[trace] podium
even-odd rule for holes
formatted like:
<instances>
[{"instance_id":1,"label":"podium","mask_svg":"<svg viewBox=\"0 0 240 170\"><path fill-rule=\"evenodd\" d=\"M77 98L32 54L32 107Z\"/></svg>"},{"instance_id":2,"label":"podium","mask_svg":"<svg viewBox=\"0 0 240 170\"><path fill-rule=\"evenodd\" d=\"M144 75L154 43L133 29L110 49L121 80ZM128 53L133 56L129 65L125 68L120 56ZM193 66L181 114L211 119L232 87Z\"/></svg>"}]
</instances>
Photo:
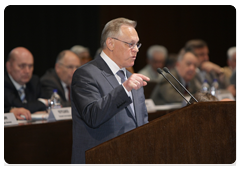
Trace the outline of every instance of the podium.
<instances>
[{"instance_id":1,"label":"podium","mask_svg":"<svg viewBox=\"0 0 240 170\"><path fill-rule=\"evenodd\" d=\"M86 151L86 163L91 164L231 164L235 162L236 158L236 102L199 102L174 111L152 121L144 125L92 148Z\"/></svg>"}]
</instances>

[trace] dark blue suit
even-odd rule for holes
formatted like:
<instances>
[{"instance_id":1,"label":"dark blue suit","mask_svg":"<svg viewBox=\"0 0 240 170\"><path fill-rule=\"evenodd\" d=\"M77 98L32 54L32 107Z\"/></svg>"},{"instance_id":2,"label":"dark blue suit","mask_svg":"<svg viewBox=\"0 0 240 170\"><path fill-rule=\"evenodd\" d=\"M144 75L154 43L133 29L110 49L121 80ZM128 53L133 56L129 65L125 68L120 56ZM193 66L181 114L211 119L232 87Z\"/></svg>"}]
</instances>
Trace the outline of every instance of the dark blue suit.
<instances>
[{"instance_id":1,"label":"dark blue suit","mask_svg":"<svg viewBox=\"0 0 240 170\"><path fill-rule=\"evenodd\" d=\"M148 115L145 104L145 99L143 91L143 87L137 90L132 90L133 100L136 116L134 116L130 110L130 103L132 103L131 99L126 93L123 87L119 83L108 66L102 58L99 55L96 59L84 65L76 70L73 76L71 92L72 108L73 130L72 162L73 163L85 163L85 151L104 142L120 135L131 130L148 122ZM127 78L132 74L127 71Z\"/></svg>"},{"instance_id":2,"label":"dark blue suit","mask_svg":"<svg viewBox=\"0 0 240 170\"><path fill-rule=\"evenodd\" d=\"M20 98L18 92L10 79L6 71L5 70L4 79L4 113L6 113L10 111L11 107L23 107L27 109L32 113L36 112L37 111L42 111L46 110L46 106L41 102L37 99L40 98L42 98L41 93L41 86L40 81L38 77L34 75L32 77L28 83L26 83L26 87L25 92L27 103L22 103Z\"/></svg>"}]
</instances>

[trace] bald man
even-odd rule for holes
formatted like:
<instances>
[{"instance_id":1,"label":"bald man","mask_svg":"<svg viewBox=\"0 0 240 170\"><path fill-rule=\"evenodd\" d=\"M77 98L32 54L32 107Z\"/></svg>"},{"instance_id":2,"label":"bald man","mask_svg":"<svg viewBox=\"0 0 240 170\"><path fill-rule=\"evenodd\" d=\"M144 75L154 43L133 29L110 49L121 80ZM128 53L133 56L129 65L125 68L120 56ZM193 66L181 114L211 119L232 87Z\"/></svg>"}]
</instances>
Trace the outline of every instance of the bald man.
<instances>
[{"instance_id":1,"label":"bald man","mask_svg":"<svg viewBox=\"0 0 240 170\"><path fill-rule=\"evenodd\" d=\"M63 107L66 107L71 106L70 97L70 88L73 74L78 67L80 67L81 63L80 59L79 58L76 54L69 50L65 50L61 52L60 52L56 60L55 67L55 69L49 69L41 78L42 89L44 93L44 97L46 98L50 98L52 94L54 89L58 89L58 93L61 98L61 103Z\"/></svg>"},{"instance_id":2,"label":"bald man","mask_svg":"<svg viewBox=\"0 0 240 170\"><path fill-rule=\"evenodd\" d=\"M8 61L6 63L6 69L4 77L4 111L5 113L9 112L13 112L17 110L26 115L25 117L28 117L29 113L33 113L39 111L45 111L48 104L47 100L42 98L41 91L41 87L39 79L37 76L33 75L34 63L34 59L32 53L27 49L23 47L15 47L10 53L8 57ZM24 108L26 109L19 109Z\"/></svg>"}]
</instances>

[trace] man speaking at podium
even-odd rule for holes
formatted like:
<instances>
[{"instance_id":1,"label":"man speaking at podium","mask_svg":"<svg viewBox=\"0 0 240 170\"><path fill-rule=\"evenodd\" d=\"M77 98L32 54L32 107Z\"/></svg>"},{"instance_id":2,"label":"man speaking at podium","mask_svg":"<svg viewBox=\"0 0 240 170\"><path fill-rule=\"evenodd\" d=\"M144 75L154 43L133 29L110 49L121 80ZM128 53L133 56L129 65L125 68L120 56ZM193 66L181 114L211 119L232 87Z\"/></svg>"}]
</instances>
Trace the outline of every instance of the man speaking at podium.
<instances>
[{"instance_id":1,"label":"man speaking at podium","mask_svg":"<svg viewBox=\"0 0 240 170\"><path fill-rule=\"evenodd\" d=\"M123 18L117 18L107 23L102 31L101 40L101 46L103 50L100 55L90 62L77 69L73 76L71 92L72 108L73 130L72 163L85 163L85 151L104 142L131 130L140 126L148 122L148 115L145 103L145 99L142 86L147 85L146 81L151 80L147 77L140 74L132 74L124 68L133 66L140 47L139 38L135 29L136 25L136 22Z\"/></svg>"}]
</instances>

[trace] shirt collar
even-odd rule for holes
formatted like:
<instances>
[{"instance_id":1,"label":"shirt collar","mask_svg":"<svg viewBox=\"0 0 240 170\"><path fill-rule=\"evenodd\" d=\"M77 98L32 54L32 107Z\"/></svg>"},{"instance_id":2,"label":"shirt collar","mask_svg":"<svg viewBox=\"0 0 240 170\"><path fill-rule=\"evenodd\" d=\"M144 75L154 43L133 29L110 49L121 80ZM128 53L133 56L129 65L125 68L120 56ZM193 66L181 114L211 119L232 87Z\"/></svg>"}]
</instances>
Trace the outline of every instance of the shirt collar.
<instances>
[{"instance_id":1,"label":"shirt collar","mask_svg":"<svg viewBox=\"0 0 240 170\"><path fill-rule=\"evenodd\" d=\"M66 88L67 88L67 84L60 80L63 87Z\"/></svg>"},{"instance_id":2,"label":"shirt collar","mask_svg":"<svg viewBox=\"0 0 240 170\"><path fill-rule=\"evenodd\" d=\"M124 68L120 69L118 65L110 58L102 51L100 55L102 58L107 64L114 75L120 70L124 70L123 71L126 77L126 69Z\"/></svg>"},{"instance_id":3,"label":"shirt collar","mask_svg":"<svg viewBox=\"0 0 240 170\"><path fill-rule=\"evenodd\" d=\"M10 74L8 74L8 75L14 86L17 90L19 90L23 87L26 88L26 87L25 83L24 85L21 85L14 80Z\"/></svg>"}]
</instances>

